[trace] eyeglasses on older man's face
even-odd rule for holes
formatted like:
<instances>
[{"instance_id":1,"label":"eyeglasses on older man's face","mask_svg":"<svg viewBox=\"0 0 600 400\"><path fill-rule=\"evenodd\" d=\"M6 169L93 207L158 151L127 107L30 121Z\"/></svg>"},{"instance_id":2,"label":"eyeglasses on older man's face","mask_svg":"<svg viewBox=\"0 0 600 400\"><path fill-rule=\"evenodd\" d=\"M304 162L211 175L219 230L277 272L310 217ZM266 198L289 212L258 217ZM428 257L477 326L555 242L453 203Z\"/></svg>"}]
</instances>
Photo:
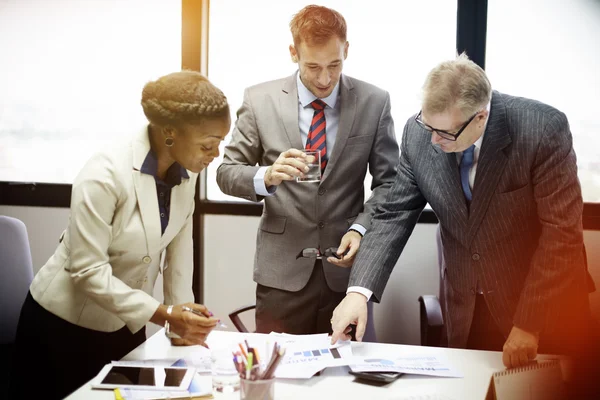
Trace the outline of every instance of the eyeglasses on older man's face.
<instances>
[{"instance_id":1,"label":"eyeglasses on older man's face","mask_svg":"<svg viewBox=\"0 0 600 400\"><path fill-rule=\"evenodd\" d=\"M415 119L416 123L421 127L426 130L433 133L434 132L443 138L452 141L456 141L461 134L471 122L482 110L478 111L469 118L461 127L456 133L451 133L445 130L435 128L425 123L422 119L422 110L416 115Z\"/></svg>"}]
</instances>

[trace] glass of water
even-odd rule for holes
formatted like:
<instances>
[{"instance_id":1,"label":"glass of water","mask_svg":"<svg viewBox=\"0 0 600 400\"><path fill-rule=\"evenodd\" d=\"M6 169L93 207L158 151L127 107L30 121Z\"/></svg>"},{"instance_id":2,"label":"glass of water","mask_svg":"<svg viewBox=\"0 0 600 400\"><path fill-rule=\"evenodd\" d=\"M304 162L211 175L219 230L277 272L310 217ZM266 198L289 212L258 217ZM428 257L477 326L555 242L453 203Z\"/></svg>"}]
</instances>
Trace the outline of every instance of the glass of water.
<instances>
[{"instance_id":1,"label":"glass of water","mask_svg":"<svg viewBox=\"0 0 600 400\"><path fill-rule=\"evenodd\" d=\"M298 182L319 182L321 179L321 155L320 151L304 151L306 155L306 163L309 169L304 175L303 177L297 177L296 180Z\"/></svg>"},{"instance_id":2,"label":"glass of water","mask_svg":"<svg viewBox=\"0 0 600 400\"><path fill-rule=\"evenodd\" d=\"M232 393L239 390L240 386L240 376L233 362L233 359L231 347L219 347L221 348L211 349L211 362L212 382L213 390L223 393Z\"/></svg>"}]
</instances>

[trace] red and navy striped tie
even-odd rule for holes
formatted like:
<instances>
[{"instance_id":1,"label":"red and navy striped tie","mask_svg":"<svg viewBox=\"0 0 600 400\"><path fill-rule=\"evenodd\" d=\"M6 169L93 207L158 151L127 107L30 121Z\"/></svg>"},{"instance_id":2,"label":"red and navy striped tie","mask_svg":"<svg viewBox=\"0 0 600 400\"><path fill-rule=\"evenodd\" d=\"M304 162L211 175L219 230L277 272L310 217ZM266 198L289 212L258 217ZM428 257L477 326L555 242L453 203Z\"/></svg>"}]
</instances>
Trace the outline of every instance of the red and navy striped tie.
<instances>
[{"instance_id":1,"label":"red and navy striped tie","mask_svg":"<svg viewBox=\"0 0 600 400\"><path fill-rule=\"evenodd\" d=\"M326 143L326 122L324 110L326 105L321 99L315 99L310 105L315 110L313 116L306 143L306 150L316 151L320 151L321 157L321 170L324 171L327 164L328 158Z\"/></svg>"}]
</instances>

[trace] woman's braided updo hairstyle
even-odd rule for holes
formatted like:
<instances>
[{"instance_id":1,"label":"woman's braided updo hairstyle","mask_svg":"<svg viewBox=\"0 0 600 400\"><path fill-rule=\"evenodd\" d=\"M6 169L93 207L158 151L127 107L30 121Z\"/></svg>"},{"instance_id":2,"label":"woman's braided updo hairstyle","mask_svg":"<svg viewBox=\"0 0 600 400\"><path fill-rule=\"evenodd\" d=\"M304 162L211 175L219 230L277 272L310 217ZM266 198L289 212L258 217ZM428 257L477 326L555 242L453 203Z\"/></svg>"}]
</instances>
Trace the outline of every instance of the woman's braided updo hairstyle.
<instances>
[{"instance_id":1,"label":"woman's braided updo hairstyle","mask_svg":"<svg viewBox=\"0 0 600 400\"><path fill-rule=\"evenodd\" d=\"M194 124L206 118L215 119L229 119L229 107L225 95L204 76L198 72L192 71L182 71L166 75L154 81L149 82L144 86L141 103L145 114L150 123L163 127L170 126L177 126L182 123L187 124Z\"/></svg>"}]
</instances>

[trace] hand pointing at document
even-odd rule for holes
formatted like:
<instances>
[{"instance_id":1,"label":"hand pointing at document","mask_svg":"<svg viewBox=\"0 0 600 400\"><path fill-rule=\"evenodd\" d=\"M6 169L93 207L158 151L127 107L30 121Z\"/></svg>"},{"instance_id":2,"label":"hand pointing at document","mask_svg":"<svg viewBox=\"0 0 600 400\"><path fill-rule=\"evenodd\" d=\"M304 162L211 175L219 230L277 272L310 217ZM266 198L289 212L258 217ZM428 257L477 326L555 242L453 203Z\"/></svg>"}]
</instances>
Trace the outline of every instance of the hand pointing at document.
<instances>
[{"instance_id":1,"label":"hand pointing at document","mask_svg":"<svg viewBox=\"0 0 600 400\"><path fill-rule=\"evenodd\" d=\"M350 325L356 324L356 340L361 342L364 335L368 316L367 307L367 298L362 294L354 292L350 292L346 296L334 310L331 321L333 333L332 334L331 343L334 344L339 340L348 340L351 338L349 334L350 330Z\"/></svg>"}]
</instances>

